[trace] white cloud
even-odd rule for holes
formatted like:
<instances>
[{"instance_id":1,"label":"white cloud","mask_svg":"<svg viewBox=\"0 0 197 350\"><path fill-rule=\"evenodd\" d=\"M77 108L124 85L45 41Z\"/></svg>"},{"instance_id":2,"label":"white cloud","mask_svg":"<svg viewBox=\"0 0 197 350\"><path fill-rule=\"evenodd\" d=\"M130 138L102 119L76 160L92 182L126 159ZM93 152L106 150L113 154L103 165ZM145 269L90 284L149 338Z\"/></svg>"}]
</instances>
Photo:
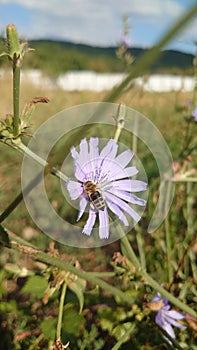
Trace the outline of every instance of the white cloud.
<instances>
[{"instance_id":1,"label":"white cloud","mask_svg":"<svg viewBox=\"0 0 197 350\"><path fill-rule=\"evenodd\" d=\"M65 15L68 16L70 15L75 16L78 12L82 17L86 14L91 15L100 14L106 11L109 15L118 14L127 14L125 13L133 14L139 16L153 17L164 16L173 17L179 14L183 11L184 7L180 4L178 0L150 0L146 1L142 0L98 0L65 0L67 1L59 0L41 0L0 0L0 3L7 4L18 4L22 6L26 7L34 11L34 10L42 12L43 10L46 14L50 14L60 17Z\"/></svg>"},{"instance_id":2,"label":"white cloud","mask_svg":"<svg viewBox=\"0 0 197 350\"><path fill-rule=\"evenodd\" d=\"M0 4L18 4L29 10L30 19L29 24L25 28L21 26L23 31L21 34L28 38L41 38L45 37L52 38L59 38L65 40L71 40L77 42L83 42L92 44L103 45L115 44L121 35L121 29L122 25L121 20L122 15L130 15L131 21L138 21L140 31L140 25L153 26L155 29L155 34L160 33L172 23L176 18L182 14L185 8L178 0L111 0L49 0L0 0ZM148 32L144 31L141 35L147 38L149 42ZM139 29L137 25L136 31Z\"/></svg>"}]
</instances>

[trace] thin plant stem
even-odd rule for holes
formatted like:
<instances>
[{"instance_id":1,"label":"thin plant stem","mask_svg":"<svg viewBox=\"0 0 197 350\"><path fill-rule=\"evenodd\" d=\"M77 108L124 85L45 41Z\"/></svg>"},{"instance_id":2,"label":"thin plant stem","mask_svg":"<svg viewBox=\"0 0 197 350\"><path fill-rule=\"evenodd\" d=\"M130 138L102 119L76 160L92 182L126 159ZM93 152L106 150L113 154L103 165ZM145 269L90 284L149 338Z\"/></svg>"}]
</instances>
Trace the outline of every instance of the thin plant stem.
<instances>
[{"instance_id":1,"label":"thin plant stem","mask_svg":"<svg viewBox=\"0 0 197 350\"><path fill-rule=\"evenodd\" d=\"M144 248L144 240L142 236L141 230L140 229L137 224L137 229L136 227L137 232L136 237L138 249L139 253L140 263L143 270L146 270L146 260Z\"/></svg>"},{"instance_id":2,"label":"thin plant stem","mask_svg":"<svg viewBox=\"0 0 197 350\"><path fill-rule=\"evenodd\" d=\"M58 318L56 334L56 339L61 339L61 332L62 324L63 312L64 304L67 288L67 284L65 281L62 286L61 293L60 301L59 305Z\"/></svg>"},{"instance_id":3,"label":"thin plant stem","mask_svg":"<svg viewBox=\"0 0 197 350\"><path fill-rule=\"evenodd\" d=\"M21 238L14 235L14 237L11 243L11 248L15 249L19 249L25 253L40 261L56 267L64 271L68 271L83 279L84 279L93 284L98 286L103 289L109 292L114 296L118 297L126 303L133 304L133 297L128 294L123 292L117 288L99 278L92 275L92 274L81 269L77 269L77 268L63 261L59 258L51 256L44 252L39 250L38 248L29 244ZM127 251L127 257L132 261L138 272L153 289L161 293L162 296L165 297L173 304L183 311L191 315L192 316L197 317L196 312L187 305L183 303L166 290L145 271L141 269L141 265L130 244L126 236L124 236L121 241ZM11 234L9 231L8 233L10 236Z\"/></svg>"},{"instance_id":4,"label":"thin plant stem","mask_svg":"<svg viewBox=\"0 0 197 350\"><path fill-rule=\"evenodd\" d=\"M134 265L140 274L145 278L147 283L154 289L159 292L165 297L173 304L175 305L182 310L191 314L191 311L193 316L197 313L188 306L184 304L170 293L166 290L156 281L149 275L149 273L142 269L139 261L128 240L127 236L123 236L125 237L121 238L121 243L124 247L126 253L127 253L126 257L131 260Z\"/></svg>"},{"instance_id":5,"label":"thin plant stem","mask_svg":"<svg viewBox=\"0 0 197 350\"><path fill-rule=\"evenodd\" d=\"M123 130L125 122L126 108L125 104L121 103L120 103L118 107L118 109L116 119L116 129L114 137L114 139L117 143L118 141L122 130Z\"/></svg>"},{"instance_id":6,"label":"thin plant stem","mask_svg":"<svg viewBox=\"0 0 197 350\"><path fill-rule=\"evenodd\" d=\"M115 100L120 96L131 81L133 79L143 74L147 69L148 68L152 66L161 53L162 48L176 35L177 35L180 30L194 17L197 12L197 4L195 3L180 19L176 24L172 26L170 30L165 34L164 35L154 47L146 53L140 58L138 59L137 63L132 66L132 71L125 79L121 84L114 89L112 91L109 95L107 95L104 101L107 102L111 102Z\"/></svg>"},{"instance_id":7,"label":"thin plant stem","mask_svg":"<svg viewBox=\"0 0 197 350\"><path fill-rule=\"evenodd\" d=\"M140 260L141 265L143 269L146 269L146 261L144 249L144 243L139 225L134 226L136 227L137 232L136 237L139 254ZM138 143L138 139L137 134L138 136L137 128L138 130L138 120L139 119L135 118L135 125L134 130L135 128L135 133L133 133L132 140L132 150L135 156L136 154L137 156Z\"/></svg>"},{"instance_id":8,"label":"thin plant stem","mask_svg":"<svg viewBox=\"0 0 197 350\"><path fill-rule=\"evenodd\" d=\"M124 251L124 256L125 254L127 258L130 259L138 271L142 270L141 269L141 265L137 257L132 248L128 239L126 235L125 236L121 238L121 246L123 247ZM121 229L120 227L119 225L119 229Z\"/></svg>"},{"instance_id":9,"label":"thin plant stem","mask_svg":"<svg viewBox=\"0 0 197 350\"><path fill-rule=\"evenodd\" d=\"M19 193L16 197L8 206L3 212L4 213L0 214L0 223L4 221L12 212L20 203L23 199L23 195L26 194L28 194L34 187L35 186L39 183L40 179L40 174L38 174L33 180L24 190L24 191Z\"/></svg>"},{"instance_id":10,"label":"thin plant stem","mask_svg":"<svg viewBox=\"0 0 197 350\"><path fill-rule=\"evenodd\" d=\"M192 238L192 237L194 233L193 211L193 204L194 202L192 193L194 192L192 190L194 185L193 184L188 182L187 184L186 182L186 190L187 208L187 237ZM188 260L188 265L190 261L194 279L196 280L197 276L197 270L195 262L195 258L193 250L190 249L189 252L188 257L186 257L186 260ZM191 167L191 165L189 162L189 167Z\"/></svg>"},{"instance_id":11,"label":"thin plant stem","mask_svg":"<svg viewBox=\"0 0 197 350\"><path fill-rule=\"evenodd\" d=\"M22 153L24 153L30 157L30 158L35 160L36 162L44 167L45 167L46 171L44 172L44 176L45 176L49 173L64 181L67 181L67 176L60 171L50 166L50 164L40 157L33 152L21 142L17 143L13 143L8 145L10 146ZM31 181L25 189L19 193L16 197L0 215L0 223L4 221L12 212L21 202L23 200L23 196L28 194L39 182L41 179L42 174L40 173Z\"/></svg>"},{"instance_id":12,"label":"thin plant stem","mask_svg":"<svg viewBox=\"0 0 197 350\"><path fill-rule=\"evenodd\" d=\"M197 177L192 177L188 176L188 177L184 175L180 175L180 177L174 178L171 179L172 182L178 182L176 183L183 182L190 183L197 182Z\"/></svg>"},{"instance_id":13,"label":"thin plant stem","mask_svg":"<svg viewBox=\"0 0 197 350\"><path fill-rule=\"evenodd\" d=\"M33 152L21 142L15 146L20 150L26 155L32 159L36 161L36 162L44 167L48 166L49 168L50 166L50 164L45 160ZM68 177L60 171L54 168L51 168L51 173L56 176L60 179L64 181L67 181L68 179Z\"/></svg>"},{"instance_id":14,"label":"thin plant stem","mask_svg":"<svg viewBox=\"0 0 197 350\"><path fill-rule=\"evenodd\" d=\"M135 133L133 133L132 138L132 150L135 155L137 154L137 150L138 136L137 138L138 132L137 133L138 129L138 120L139 119L135 118L135 123L134 121L135 125L135 128L134 126Z\"/></svg>"},{"instance_id":15,"label":"thin plant stem","mask_svg":"<svg viewBox=\"0 0 197 350\"><path fill-rule=\"evenodd\" d=\"M165 227L166 243L167 262L168 272L168 282L171 283L173 279L173 273L172 256L172 241L170 228L169 215L167 215L164 222ZM168 201L170 188L170 182L168 181L166 181L166 186L165 184L166 190L166 202L165 202L167 205Z\"/></svg>"},{"instance_id":16,"label":"thin plant stem","mask_svg":"<svg viewBox=\"0 0 197 350\"><path fill-rule=\"evenodd\" d=\"M14 109L13 118L13 134L14 138L17 138L19 134L19 127L20 123L19 112L20 94L20 71L21 69L20 64L20 60L17 58L13 60L13 111Z\"/></svg>"},{"instance_id":17,"label":"thin plant stem","mask_svg":"<svg viewBox=\"0 0 197 350\"><path fill-rule=\"evenodd\" d=\"M135 326L133 323L129 325L128 329L126 329L124 334L122 335L118 341L113 347L111 350L118 350L121 346L128 338L133 331L135 327Z\"/></svg>"},{"instance_id":18,"label":"thin plant stem","mask_svg":"<svg viewBox=\"0 0 197 350\"><path fill-rule=\"evenodd\" d=\"M169 217L168 215L165 219L164 224L165 228L166 244L167 263L168 271L168 282L171 283L173 278L173 267L171 261L172 258L171 253L172 249L171 248L171 237L170 228Z\"/></svg>"},{"instance_id":19,"label":"thin plant stem","mask_svg":"<svg viewBox=\"0 0 197 350\"><path fill-rule=\"evenodd\" d=\"M112 102L116 101L119 96L124 93L125 90L129 85L134 78L140 76L146 72L148 68L152 66L161 53L164 46L176 35L177 35L180 30L194 17L197 12L197 4L194 4L194 6L190 8L170 30L166 33L164 35L152 49L147 51L143 56L138 59L136 63L132 67L132 72L124 79L122 83L117 86L104 98L103 102ZM89 119L88 124L82 126L79 131L75 133L75 138L78 139L78 138L82 139L91 129L94 125L93 123L97 120L98 116L97 113ZM67 148L71 147L73 143L73 134L67 140ZM92 124L89 123L92 122Z\"/></svg>"}]
</instances>

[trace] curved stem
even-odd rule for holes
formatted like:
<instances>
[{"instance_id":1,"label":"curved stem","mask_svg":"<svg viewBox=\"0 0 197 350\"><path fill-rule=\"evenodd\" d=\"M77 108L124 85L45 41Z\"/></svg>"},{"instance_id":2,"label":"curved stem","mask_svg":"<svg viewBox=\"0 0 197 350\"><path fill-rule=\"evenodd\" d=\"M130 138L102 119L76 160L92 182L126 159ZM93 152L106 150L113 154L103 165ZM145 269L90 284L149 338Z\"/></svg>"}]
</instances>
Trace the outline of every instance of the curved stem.
<instances>
[{"instance_id":1,"label":"curved stem","mask_svg":"<svg viewBox=\"0 0 197 350\"><path fill-rule=\"evenodd\" d=\"M114 296L118 297L126 303L133 304L133 297L128 294L123 292L117 288L97 277L86 271L77 268L63 261L56 257L51 256L41 251L36 247L32 246L22 239L18 237L14 236L14 239L11 243L11 248L18 248L24 252L38 260L56 267L64 271L66 270L87 281L95 285L97 285L101 288L108 291ZM197 315L195 311L172 295L166 290L145 271L141 269L140 263L133 250L126 236L120 241L123 241L125 247L128 251L128 256L133 263L136 268L141 275L152 288L161 293L165 297L174 305L183 311L191 315L192 316L197 317ZM10 232L7 233L10 234Z\"/></svg>"},{"instance_id":2,"label":"curved stem","mask_svg":"<svg viewBox=\"0 0 197 350\"><path fill-rule=\"evenodd\" d=\"M153 63L154 63L161 53L164 46L176 35L177 35L180 30L194 17L197 12L197 4L195 3L180 19L159 41L156 45L141 57L138 60L136 64L132 66L132 71L125 79L120 85L113 89L111 93L105 98L104 102L111 102L116 100L118 96L119 96L123 93L125 89L133 79L141 75L145 72L147 68L151 67Z\"/></svg>"},{"instance_id":3,"label":"curved stem","mask_svg":"<svg viewBox=\"0 0 197 350\"><path fill-rule=\"evenodd\" d=\"M183 311L195 317L197 317L197 315L195 311L185 304L183 303L166 290L156 281L149 275L149 273L142 269L140 263L131 246L126 235L120 240L123 245L127 254L127 258L129 258L132 262L138 271L141 275L141 276L145 278L147 283L155 290L158 292L160 292L163 297L167 298L169 302L170 302L179 308Z\"/></svg>"},{"instance_id":4,"label":"curved stem","mask_svg":"<svg viewBox=\"0 0 197 350\"><path fill-rule=\"evenodd\" d=\"M20 152L24 153L44 167L46 167L46 171L44 174L44 176L50 172L53 175L62 180L67 181L67 176L58 170L53 167L50 166L49 163L37 155L33 152L21 142L19 143L15 143L7 144ZM40 180L41 178L39 173L26 188L16 196L16 197L0 215L0 223L4 221L20 203L23 199L23 195L29 193Z\"/></svg>"},{"instance_id":5,"label":"curved stem","mask_svg":"<svg viewBox=\"0 0 197 350\"><path fill-rule=\"evenodd\" d=\"M45 160L33 152L21 142L18 144L16 144L16 147L20 150L26 155L37 162L38 163L44 167L49 167L51 174L55 175L55 176L64 181L67 181L68 179L68 177L60 171L56 169L53 167L51 167L49 163Z\"/></svg>"},{"instance_id":6,"label":"curved stem","mask_svg":"<svg viewBox=\"0 0 197 350\"><path fill-rule=\"evenodd\" d=\"M61 339L61 332L62 322L63 312L64 302L66 294L67 288L67 284L65 281L62 286L60 301L59 305L58 320L56 334L56 339Z\"/></svg>"}]
</instances>

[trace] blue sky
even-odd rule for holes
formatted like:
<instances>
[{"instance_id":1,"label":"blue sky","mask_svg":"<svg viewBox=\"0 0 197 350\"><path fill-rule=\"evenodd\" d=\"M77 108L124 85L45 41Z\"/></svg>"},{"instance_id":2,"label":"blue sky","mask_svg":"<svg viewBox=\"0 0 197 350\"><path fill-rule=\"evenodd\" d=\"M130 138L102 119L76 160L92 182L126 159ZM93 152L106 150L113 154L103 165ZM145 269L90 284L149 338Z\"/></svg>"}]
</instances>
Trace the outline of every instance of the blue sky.
<instances>
[{"instance_id":1,"label":"blue sky","mask_svg":"<svg viewBox=\"0 0 197 350\"><path fill-rule=\"evenodd\" d=\"M153 46L163 34L196 0L91 0L0 0L0 33L4 35L7 24L13 23L17 26L20 36L25 39L36 39L41 38L58 39L100 46L108 46L116 45L121 36L122 24L122 15L128 15L130 27L129 37L132 46L147 47ZM197 18L195 18L185 30L178 35L168 47L182 51L194 53L195 49L193 41L197 41Z\"/></svg>"}]
</instances>

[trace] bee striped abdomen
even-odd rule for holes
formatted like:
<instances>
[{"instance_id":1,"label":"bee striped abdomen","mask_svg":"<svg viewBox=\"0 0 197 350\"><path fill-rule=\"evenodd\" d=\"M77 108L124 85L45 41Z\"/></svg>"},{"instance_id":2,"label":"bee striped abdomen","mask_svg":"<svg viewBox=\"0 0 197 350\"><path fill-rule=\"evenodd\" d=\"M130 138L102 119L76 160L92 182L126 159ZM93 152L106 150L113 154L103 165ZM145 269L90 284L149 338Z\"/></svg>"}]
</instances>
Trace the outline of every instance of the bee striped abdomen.
<instances>
[{"instance_id":1,"label":"bee striped abdomen","mask_svg":"<svg viewBox=\"0 0 197 350\"><path fill-rule=\"evenodd\" d=\"M93 204L95 208L95 209L100 210L104 210L105 208L105 204L104 200L99 191L96 191L96 192L90 195L90 199Z\"/></svg>"},{"instance_id":2,"label":"bee striped abdomen","mask_svg":"<svg viewBox=\"0 0 197 350\"><path fill-rule=\"evenodd\" d=\"M88 181L84 183L84 191L88 197L90 202L94 207L97 211L100 210L104 211L105 207L105 202L103 198L101 193L97 190L97 185L91 181Z\"/></svg>"}]
</instances>

